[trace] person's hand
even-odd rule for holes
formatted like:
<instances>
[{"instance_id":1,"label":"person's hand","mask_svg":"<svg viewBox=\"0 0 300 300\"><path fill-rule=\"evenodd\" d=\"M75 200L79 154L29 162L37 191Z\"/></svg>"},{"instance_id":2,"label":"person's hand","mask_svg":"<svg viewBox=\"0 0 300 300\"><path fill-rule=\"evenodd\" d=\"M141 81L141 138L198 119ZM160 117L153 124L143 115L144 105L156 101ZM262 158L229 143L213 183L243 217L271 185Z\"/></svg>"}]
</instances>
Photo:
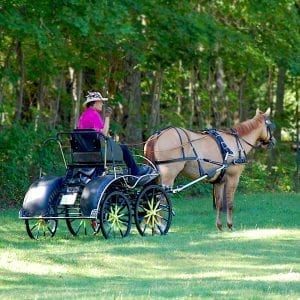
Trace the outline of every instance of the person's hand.
<instances>
[{"instance_id":1,"label":"person's hand","mask_svg":"<svg viewBox=\"0 0 300 300\"><path fill-rule=\"evenodd\" d=\"M111 117L113 111L111 107L107 107L105 110L105 117Z\"/></svg>"}]
</instances>

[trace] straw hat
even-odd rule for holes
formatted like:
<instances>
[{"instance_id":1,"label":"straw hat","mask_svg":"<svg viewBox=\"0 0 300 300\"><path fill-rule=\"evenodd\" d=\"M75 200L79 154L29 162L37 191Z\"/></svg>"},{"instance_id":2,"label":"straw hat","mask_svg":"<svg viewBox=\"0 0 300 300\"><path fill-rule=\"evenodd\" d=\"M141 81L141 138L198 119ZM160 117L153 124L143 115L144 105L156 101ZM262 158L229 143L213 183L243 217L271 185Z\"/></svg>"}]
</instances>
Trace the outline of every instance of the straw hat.
<instances>
[{"instance_id":1,"label":"straw hat","mask_svg":"<svg viewBox=\"0 0 300 300\"><path fill-rule=\"evenodd\" d=\"M88 92L88 95L86 97L86 101L82 104L85 105L90 102L97 101L106 101L109 99L107 98L102 97L101 93L99 92Z\"/></svg>"}]
</instances>

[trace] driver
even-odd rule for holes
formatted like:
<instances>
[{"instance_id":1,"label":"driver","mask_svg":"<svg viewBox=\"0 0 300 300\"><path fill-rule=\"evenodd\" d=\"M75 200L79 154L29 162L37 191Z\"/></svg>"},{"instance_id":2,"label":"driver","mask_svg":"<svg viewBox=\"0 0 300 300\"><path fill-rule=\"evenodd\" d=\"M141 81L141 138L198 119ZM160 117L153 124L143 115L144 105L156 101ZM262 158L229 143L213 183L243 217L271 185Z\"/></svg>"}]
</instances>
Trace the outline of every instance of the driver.
<instances>
[{"instance_id":1,"label":"driver","mask_svg":"<svg viewBox=\"0 0 300 300\"><path fill-rule=\"evenodd\" d=\"M104 102L108 100L108 98L103 98L100 92L88 92L86 99L84 103L85 109L79 118L77 126L78 129L93 129L101 132L103 135L108 136L109 132L110 120L112 113L112 109L109 107L106 108L104 115L104 120L101 115ZM152 171L149 166L138 167L130 151L126 145L120 144L123 154L123 158L128 168L131 175L137 176L141 176L147 174Z\"/></svg>"}]
</instances>

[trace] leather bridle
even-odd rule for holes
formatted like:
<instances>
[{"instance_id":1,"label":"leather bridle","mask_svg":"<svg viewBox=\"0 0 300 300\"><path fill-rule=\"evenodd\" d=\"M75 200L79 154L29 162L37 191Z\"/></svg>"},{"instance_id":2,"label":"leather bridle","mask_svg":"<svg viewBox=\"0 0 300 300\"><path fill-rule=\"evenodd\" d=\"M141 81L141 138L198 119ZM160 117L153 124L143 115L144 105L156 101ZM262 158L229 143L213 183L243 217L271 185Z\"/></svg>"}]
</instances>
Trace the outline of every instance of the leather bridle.
<instances>
[{"instance_id":1,"label":"leather bridle","mask_svg":"<svg viewBox=\"0 0 300 300\"><path fill-rule=\"evenodd\" d=\"M273 148L276 142L276 140L274 136L272 131L275 129L275 124L271 122L269 118L268 117L264 117L265 119L265 123L267 131L267 135L268 139L266 140L260 140L258 144L254 145L250 143L246 140L245 139L240 137L241 141L242 140L251 147L256 149L262 147L260 146L265 146L269 149Z\"/></svg>"}]
</instances>

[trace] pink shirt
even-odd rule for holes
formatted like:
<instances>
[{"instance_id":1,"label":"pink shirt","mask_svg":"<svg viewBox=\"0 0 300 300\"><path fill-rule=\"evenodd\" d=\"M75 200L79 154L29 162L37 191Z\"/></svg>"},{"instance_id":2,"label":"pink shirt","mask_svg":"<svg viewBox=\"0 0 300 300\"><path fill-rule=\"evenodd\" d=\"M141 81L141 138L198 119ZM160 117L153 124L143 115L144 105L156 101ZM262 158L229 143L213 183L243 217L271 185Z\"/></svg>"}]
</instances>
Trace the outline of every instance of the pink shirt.
<instances>
[{"instance_id":1,"label":"pink shirt","mask_svg":"<svg viewBox=\"0 0 300 300\"><path fill-rule=\"evenodd\" d=\"M78 123L77 127L80 129L93 129L101 131L102 130L104 126L104 122L101 116L94 108L90 107L89 107L85 109L85 110L81 115L78 121Z\"/></svg>"}]
</instances>

